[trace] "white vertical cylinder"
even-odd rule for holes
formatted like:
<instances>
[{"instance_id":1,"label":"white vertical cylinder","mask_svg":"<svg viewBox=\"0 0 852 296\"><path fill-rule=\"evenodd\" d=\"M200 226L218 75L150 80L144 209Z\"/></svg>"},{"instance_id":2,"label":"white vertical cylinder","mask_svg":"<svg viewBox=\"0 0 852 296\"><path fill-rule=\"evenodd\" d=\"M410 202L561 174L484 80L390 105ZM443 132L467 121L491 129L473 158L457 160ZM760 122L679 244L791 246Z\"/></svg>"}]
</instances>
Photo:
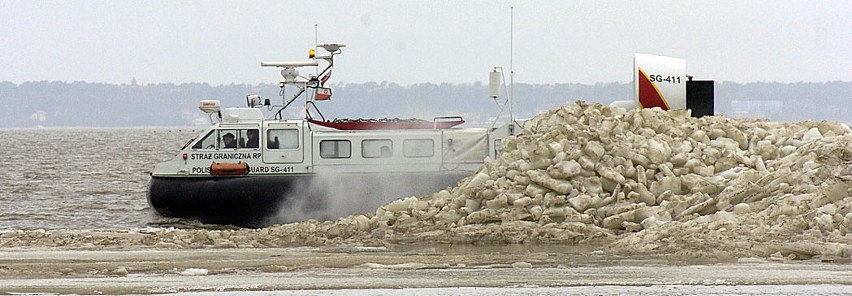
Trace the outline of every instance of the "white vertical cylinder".
<instances>
[{"instance_id":1,"label":"white vertical cylinder","mask_svg":"<svg viewBox=\"0 0 852 296\"><path fill-rule=\"evenodd\" d=\"M496 98L500 96L501 78L501 73L496 70L495 70L489 73L489 91L490 95L492 98Z\"/></svg>"}]
</instances>

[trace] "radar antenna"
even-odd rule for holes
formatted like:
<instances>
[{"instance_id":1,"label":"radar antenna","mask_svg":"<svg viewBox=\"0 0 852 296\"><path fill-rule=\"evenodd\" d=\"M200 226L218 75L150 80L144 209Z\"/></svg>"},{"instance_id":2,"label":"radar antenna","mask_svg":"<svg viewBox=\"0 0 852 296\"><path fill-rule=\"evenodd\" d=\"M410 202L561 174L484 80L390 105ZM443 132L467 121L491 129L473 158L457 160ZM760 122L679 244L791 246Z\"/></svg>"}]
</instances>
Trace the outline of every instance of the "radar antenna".
<instances>
[{"instance_id":1,"label":"radar antenna","mask_svg":"<svg viewBox=\"0 0 852 296\"><path fill-rule=\"evenodd\" d=\"M342 49L346 45L339 43L325 43L316 45L327 51L329 55L317 56L314 49L309 49L309 55L310 61L261 61L261 67L275 67L282 68L281 73L284 80L279 83L280 91L279 95L283 98L284 104L275 112L273 117L277 119L281 119L281 112L285 109L300 96L305 93L308 88L319 89L327 89L322 86L324 80L320 81L319 77L327 77L334 65L333 62L334 56L342 53ZM300 75L298 69L302 67L318 67L317 59L321 59L329 63L324 70L317 75L310 75L306 77ZM296 87L297 91L292 97L288 99L285 93L286 85L292 85ZM306 111L306 117L310 119L310 114L307 107L308 102L312 100L307 96L305 97ZM330 97L330 89L328 93Z\"/></svg>"}]
</instances>

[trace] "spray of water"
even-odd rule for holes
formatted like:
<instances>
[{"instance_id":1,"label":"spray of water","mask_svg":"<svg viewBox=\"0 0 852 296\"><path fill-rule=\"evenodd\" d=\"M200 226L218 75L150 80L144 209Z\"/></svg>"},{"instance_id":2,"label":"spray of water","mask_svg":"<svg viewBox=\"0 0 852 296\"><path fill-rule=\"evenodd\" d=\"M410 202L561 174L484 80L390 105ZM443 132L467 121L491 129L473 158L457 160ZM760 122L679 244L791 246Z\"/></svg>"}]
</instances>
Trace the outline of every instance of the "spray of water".
<instances>
[{"instance_id":1,"label":"spray of water","mask_svg":"<svg viewBox=\"0 0 852 296\"><path fill-rule=\"evenodd\" d=\"M284 196L285 201L279 210L274 223L285 223L303 221L310 219L323 220L329 220L355 214L369 214L374 213L378 207L397 199L430 194L456 185L458 181L468 175L464 173L439 173L417 174L385 173L370 173L346 174L324 173L300 180L294 183L292 187Z\"/></svg>"}]
</instances>

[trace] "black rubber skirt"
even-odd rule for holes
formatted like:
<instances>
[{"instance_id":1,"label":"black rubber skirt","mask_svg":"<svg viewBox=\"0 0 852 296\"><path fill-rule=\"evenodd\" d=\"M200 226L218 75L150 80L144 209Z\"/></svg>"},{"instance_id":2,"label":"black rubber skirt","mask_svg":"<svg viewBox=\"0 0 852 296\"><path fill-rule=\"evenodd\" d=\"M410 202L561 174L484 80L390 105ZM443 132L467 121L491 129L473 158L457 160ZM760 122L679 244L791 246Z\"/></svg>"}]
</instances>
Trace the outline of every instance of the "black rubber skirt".
<instances>
[{"instance_id":1,"label":"black rubber skirt","mask_svg":"<svg viewBox=\"0 0 852 296\"><path fill-rule=\"evenodd\" d=\"M378 207L396 199L425 195L454 186L469 173L389 174L374 174L305 175L262 175L206 177L151 177L147 195L148 202L156 212L165 217L191 219L210 224L224 224L242 227L258 228L276 224L303 221L308 219L327 220L348 215L374 213Z\"/></svg>"}]
</instances>

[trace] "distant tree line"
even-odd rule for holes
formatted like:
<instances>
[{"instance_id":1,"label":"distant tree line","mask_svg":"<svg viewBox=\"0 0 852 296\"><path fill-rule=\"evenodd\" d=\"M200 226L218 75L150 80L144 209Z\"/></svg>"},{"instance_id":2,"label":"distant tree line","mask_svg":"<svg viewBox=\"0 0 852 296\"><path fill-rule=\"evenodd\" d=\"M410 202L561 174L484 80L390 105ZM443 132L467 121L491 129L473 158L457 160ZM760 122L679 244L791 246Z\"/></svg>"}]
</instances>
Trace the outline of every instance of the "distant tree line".
<instances>
[{"instance_id":1,"label":"distant tree line","mask_svg":"<svg viewBox=\"0 0 852 296\"><path fill-rule=\"evenodd\" d=\"M37 81L21 83L0 82L0 128L74 126L111 127L142 126L181 126L207 124L207 118L198 108L198 101L204 99L219 99L224 107L245 106L246 95L257 94L279 105L282 101L277 84L236 84L212 86L205 83L165 84L113 84L78 82ZM485 125L493 121L505 99L506 93L496 100L488 97L488 86L481 83L464 84L426 83L405 86L387 82L332 83L333 96L331 101L315 102L325 119L342 118L415 118L430 119L435 116L460 115L473 124ZM717 82L715 86L716 113L736 117L755 117L780 121L823 120L852 122L852 82L796 83L751 83ZM579 100L608 104L614 100L632 100L632 85L628 83L572 84L534 84L516 83L513 90L514 100L512 106L516 118L528 118L553 107ZM304 115L303 100L297 100L285 115L299 117ZM509 111L507 105L503 113L505 119ZM286 95L290 96L295 91L287 89ZM312 111L313 117L319 117L320 113Z\"/></svg>"}]
</instances>

